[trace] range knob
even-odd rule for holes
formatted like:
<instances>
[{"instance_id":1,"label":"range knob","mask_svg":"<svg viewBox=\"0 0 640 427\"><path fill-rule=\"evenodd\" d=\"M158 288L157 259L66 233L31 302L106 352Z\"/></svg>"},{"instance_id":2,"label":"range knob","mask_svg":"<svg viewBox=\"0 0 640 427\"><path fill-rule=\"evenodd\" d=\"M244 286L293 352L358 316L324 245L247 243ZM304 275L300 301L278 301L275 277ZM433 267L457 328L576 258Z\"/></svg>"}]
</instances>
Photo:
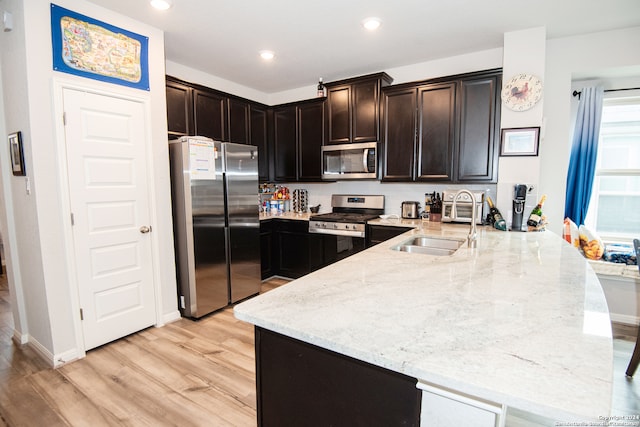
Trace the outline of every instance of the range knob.
<instances>
[{"instance_id":1,"label":"range knob","mask_svg":"<svg viewBox=\"0 0 640 427\"><path fill-rule=\"evenodd\" d=\"M338 228L338 224L333 224L333 228L336 229Z\"/></svg>"}]
</instances>

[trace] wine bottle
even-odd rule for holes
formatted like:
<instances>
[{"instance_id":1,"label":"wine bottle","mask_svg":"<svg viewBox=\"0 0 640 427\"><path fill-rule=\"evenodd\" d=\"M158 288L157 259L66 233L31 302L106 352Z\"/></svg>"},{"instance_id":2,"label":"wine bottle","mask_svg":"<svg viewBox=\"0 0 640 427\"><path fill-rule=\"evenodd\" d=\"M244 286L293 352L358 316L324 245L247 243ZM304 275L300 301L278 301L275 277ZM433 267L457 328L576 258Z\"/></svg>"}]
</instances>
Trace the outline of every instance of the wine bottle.
<instances>
[{"instance_id":1,"label":"wine bottle","mask_svg":"<svg viewBox=\"0 0 640 427\"><path fill-rule=\"evenodd\" d=\"M543 195L538 203L532 210L529 216L527 221L527 225L533 227L537 227L541 221L542 213L542 207L546 199L546 195Z\"/></svg>"},{"instance_id":2,"label":"wine bottle","mask_svg":"<svg viewBox=\"0 0 640 427\"><path fill-rule=\"evenodd\" d=\"M495 228L502 231L506 231L506 222L503 218L500 212L494 204L490 197L486 195L487 202L490 208L489 215L490 222L492 222L494 227Z\"/></svg>"},{"instance_id":3,"label":"wine bottle","mask_svg":"<svg viewBox=\"0 0 640 427\"><path fill-rule=\"evenodd\" d=\"M317 88L317 97L324 97L325 95L325 86L324 86L322 77L320 77L319 80Z\"/></svg>"}]
</instances>

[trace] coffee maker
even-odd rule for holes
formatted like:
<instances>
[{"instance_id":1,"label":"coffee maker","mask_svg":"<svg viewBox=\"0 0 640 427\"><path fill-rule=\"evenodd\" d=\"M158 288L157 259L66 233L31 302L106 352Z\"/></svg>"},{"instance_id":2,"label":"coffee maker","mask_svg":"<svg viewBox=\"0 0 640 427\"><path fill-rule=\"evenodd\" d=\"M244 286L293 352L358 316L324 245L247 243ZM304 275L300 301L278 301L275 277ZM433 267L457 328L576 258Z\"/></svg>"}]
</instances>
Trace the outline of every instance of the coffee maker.
<instances>
[{"instance_id":1,"label":"coffee maker","mask_svg":"<svg viewBox=\"0 0 640 427\"><path fill-rule=\"evenodd\" d=\"M523 222L526 226L526 222L523 221L524 213L524 209L526 200L527 186L524 184L516 184L514 188L513 208L512 213L512 222L511 231L523 231Z\"/></svg>"}]
</instances>

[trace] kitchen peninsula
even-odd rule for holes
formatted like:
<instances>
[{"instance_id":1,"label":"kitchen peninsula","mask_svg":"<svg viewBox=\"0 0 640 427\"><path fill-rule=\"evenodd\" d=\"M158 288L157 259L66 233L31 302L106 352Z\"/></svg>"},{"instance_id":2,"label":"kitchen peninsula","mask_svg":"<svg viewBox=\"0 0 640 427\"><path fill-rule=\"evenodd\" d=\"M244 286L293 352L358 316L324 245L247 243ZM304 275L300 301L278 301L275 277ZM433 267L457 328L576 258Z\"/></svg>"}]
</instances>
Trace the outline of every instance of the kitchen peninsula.
<instances>
[{"instance_id":1,"label":"kitchen peninsula","mask_svg":"<svg viewBox=\"0 0 640 427\"><path fill-rule=\"evenodd\" d=\"M306 398L302 390L323 390L333 379L332 372L356 372L350 382L358 382L360 368L399 376L398 395L399 404L415 400L399 410L410 413L401 421L407 425L427 425L427 418L461 416L473 421L464 425L491 425L511 408L562 422L572 420L600 420L610 414L612 375L612 338L607 304L596 275L582 256L552 232L530 233L500 232L488 227L480 227L477 248L469 249L465 244L449 257L395 251L390 249L415 235L467 238L468 226L436 223L429 223L234 307L236 317L256 325L256 343L259 425L266 425L265 417L275 416L273 405L294 409ZM340 396L326 393L309 404L330 416L347 405ZM348 369L312 364L312 360L337 360L347 363ZM291 389L269 397L274 381ZM315 368L320 371L306 384L304 373ZM329 359L309 357L309 352L327 353ZM282 401L300 394L297 402ZM489 413L489 424L478 421ZM273 363L284 363L281 372ZM280 353L281 342L287 349ZM305 360L300 366L295 359Z\"/></svg>"}]
</instances>

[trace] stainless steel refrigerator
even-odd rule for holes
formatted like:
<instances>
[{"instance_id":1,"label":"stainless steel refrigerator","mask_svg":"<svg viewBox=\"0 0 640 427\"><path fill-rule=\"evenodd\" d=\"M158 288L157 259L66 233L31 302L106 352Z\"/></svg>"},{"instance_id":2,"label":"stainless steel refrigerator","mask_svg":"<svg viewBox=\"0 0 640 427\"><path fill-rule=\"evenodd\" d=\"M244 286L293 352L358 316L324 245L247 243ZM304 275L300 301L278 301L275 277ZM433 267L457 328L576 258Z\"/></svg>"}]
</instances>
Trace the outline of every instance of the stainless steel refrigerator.
<instances>
[{"instance_id":1,"label":"stainless steel refrigerator","mask_svg":"<svg viewBox=\"0 0 640 427\"><path fill-rule=\"evenodd\" d=\"M260 258L258 204L258 156L257 147L243 144L224 143L201 137L183 137L169 142L174 230L179 304L182 315L186 317L198 318L257 293L260 289Z\"/></svg>"}]
</instances>

